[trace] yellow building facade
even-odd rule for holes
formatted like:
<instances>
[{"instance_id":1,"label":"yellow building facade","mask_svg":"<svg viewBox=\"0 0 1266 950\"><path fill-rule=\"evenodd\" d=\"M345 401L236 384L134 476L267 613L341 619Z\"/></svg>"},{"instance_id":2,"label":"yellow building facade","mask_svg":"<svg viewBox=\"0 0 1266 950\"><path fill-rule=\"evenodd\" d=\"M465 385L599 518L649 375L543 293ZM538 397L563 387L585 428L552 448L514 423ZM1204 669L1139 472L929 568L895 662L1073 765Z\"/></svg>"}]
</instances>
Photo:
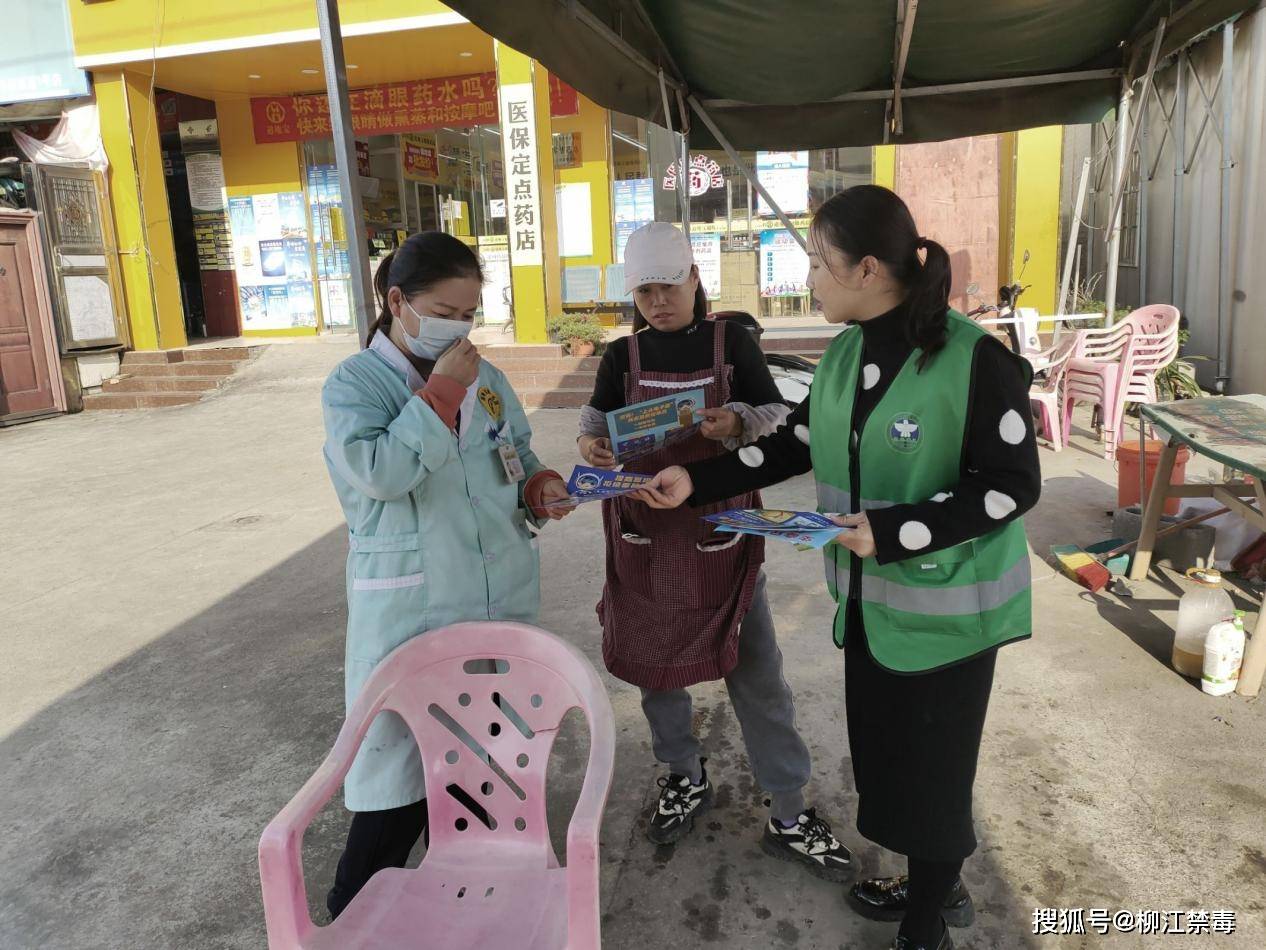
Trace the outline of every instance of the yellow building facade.
<instances>
[{"instance_id":1,"label":"yellow building facade","mask_svg":"<svg viewBox=\"0 0 1266 950\"><path fill-rule=\"evenodd\" d=\"M140 350L181 347L194 337L301 335L351 327L346 261L348 240L365 240L374 267L407 232L443 228L480 250L487 268L484 321L505 324L508 340L544 342L547 320L567 310L626 311L621 261L627 233L645 220L681 220L676 188L680 150L669 132L606 110L554 80L543 68L432 0L341 0L340 9L358 144L358 169L366 220L347 222L336 186L315 12L311 0L222 0L214 5L115 0L107 3L70 3L77 64L92 74L100 117L132 344ZM690 153L691 236L716 308L747 309L766 319L808 314L799 252L722 153ZM1052 312L1058 270L1061 133L1050 128L1001 136L996 228L997 266L988 281L1002 283L1017 274L1027 249L1025 304ZM870 180L902 190L898 146L794 153L744 153L803 227L819 202L844 186ZM507 124L507 108L529 121L520 129Z\"/></svg>"}]
</instances>

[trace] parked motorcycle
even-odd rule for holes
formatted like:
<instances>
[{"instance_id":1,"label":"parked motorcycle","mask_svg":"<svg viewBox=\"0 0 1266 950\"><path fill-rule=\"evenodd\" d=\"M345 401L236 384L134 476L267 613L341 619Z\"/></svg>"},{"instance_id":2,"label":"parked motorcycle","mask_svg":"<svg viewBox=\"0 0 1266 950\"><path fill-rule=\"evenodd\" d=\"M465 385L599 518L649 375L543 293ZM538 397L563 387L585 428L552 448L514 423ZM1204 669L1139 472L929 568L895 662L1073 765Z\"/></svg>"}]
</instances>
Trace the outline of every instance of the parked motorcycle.
<instances>
[{"instance_id":1,"label":"parked motorcycle","mask_svg":"<svg viewBox=\"0 0 1266 950\"><path fill-rule=\"evenodd\" d=\"M793 408L807 398L815 369L815 364L800 356L792 354L765 353L767 364L784 403ZM743 311L722 311L710 315L710 319L723 320L741 326L753 335L759 343L765 329L751 314Z\"/></svg>"}]
</instances>

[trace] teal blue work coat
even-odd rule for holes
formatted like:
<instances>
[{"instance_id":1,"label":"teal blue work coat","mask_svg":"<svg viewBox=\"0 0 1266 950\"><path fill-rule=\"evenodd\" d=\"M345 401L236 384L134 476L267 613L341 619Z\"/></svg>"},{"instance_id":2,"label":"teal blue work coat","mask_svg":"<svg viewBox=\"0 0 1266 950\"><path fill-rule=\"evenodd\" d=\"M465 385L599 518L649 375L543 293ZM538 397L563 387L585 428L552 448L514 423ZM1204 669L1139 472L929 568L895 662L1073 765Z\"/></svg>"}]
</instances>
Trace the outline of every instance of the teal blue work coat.
<instances>
[{"instance_id":1,"label":"teal blue work coat","mask_svg":"<svg viewBox=\"0 0 1266 950\"><path fill-rule=\"evenodd\" d=\"M407 363L368 348L344 360L327 379L322 395L326 435L324 455L350 530L346 578L348 606L345 669L345 699L348 710L376 664L406 640L455 622L493 619L536 623L539 606L539 559L522 498L522 484L508 482L489 431L495 420L486 403L498 408L486 390L496 394L528 478L544 467L529 447L531 433L523 409L503 374L485 361L462 406L457 435L409 388ZM424 797L422 765L412 734L395 713L383 713L373 722L345 782L345 803L351 811L383 810L413 803Z\"/></svg>"}]
</instances>

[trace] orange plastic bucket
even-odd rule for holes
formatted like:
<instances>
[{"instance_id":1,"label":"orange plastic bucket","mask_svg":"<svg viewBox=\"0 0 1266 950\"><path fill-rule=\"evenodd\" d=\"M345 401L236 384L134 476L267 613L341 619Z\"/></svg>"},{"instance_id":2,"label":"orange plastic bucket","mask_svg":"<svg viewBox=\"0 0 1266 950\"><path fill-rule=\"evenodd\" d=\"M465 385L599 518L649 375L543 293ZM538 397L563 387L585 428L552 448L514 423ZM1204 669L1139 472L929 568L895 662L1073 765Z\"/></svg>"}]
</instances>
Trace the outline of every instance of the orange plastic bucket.
<instances>
[{"instance_id":1,"label":"orange plastic bucket","mask_svg":"<svg viewBox=\"0 0 1266 950\"><path fill-rule=\"evenodd\" d=\"M1118 508L1125 508L1139 503L1140 480L1139 473L1139 444L1137 440L1129 440L1118 445L1116 455L1118 478ZM1145 442L1146 490L1149 496L1164 443L1156 439ZM1170 481L1171 486L1185 483L1185 468L1191 454L1187 446L1183 445L1179 447ZM1179 511L1182 499L1172 498L1165 503L1164 513L1172 515Z\"/></svg>"}]
</instances>

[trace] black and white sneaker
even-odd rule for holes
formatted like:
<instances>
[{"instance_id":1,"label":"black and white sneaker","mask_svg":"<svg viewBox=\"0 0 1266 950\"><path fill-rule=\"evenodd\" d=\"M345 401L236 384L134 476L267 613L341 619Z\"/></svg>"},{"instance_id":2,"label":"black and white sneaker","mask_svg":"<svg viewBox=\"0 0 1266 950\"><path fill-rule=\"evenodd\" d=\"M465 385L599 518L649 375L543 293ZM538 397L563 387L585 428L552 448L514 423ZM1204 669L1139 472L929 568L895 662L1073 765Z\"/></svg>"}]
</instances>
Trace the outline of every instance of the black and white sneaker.
<instances>
[{"instance_id":1,"label":"black and white sneaker","mask_svg":"<svg viewBox=\"0 0 1266 950\"><path fill-rule=\"evenodd\" d=\"M762 850L779 859L803 864L816 876L832 882L843 883L850 878L851 852L835 838L828 823L816 815L816 809L810 808L800 814L796 826L785 828L772 818L767 822L761 842Z\"/></svg>"},{"instance_id":2,"label":"black and white sneaker","mask_svg":"<svg viewBox=\"0 0 1266 950\"><path fill-rule=\"evenodd\" d=\"M661 790L655 810L650 819L647 830L648 839L658 845L672 844L693 830L695 816L705 810L713 801L713 789L707 777L706 769L701 767L701 784L692 784L688 776L673 773L658 779L657 783Z\"/></svg>"}]
</instances>

